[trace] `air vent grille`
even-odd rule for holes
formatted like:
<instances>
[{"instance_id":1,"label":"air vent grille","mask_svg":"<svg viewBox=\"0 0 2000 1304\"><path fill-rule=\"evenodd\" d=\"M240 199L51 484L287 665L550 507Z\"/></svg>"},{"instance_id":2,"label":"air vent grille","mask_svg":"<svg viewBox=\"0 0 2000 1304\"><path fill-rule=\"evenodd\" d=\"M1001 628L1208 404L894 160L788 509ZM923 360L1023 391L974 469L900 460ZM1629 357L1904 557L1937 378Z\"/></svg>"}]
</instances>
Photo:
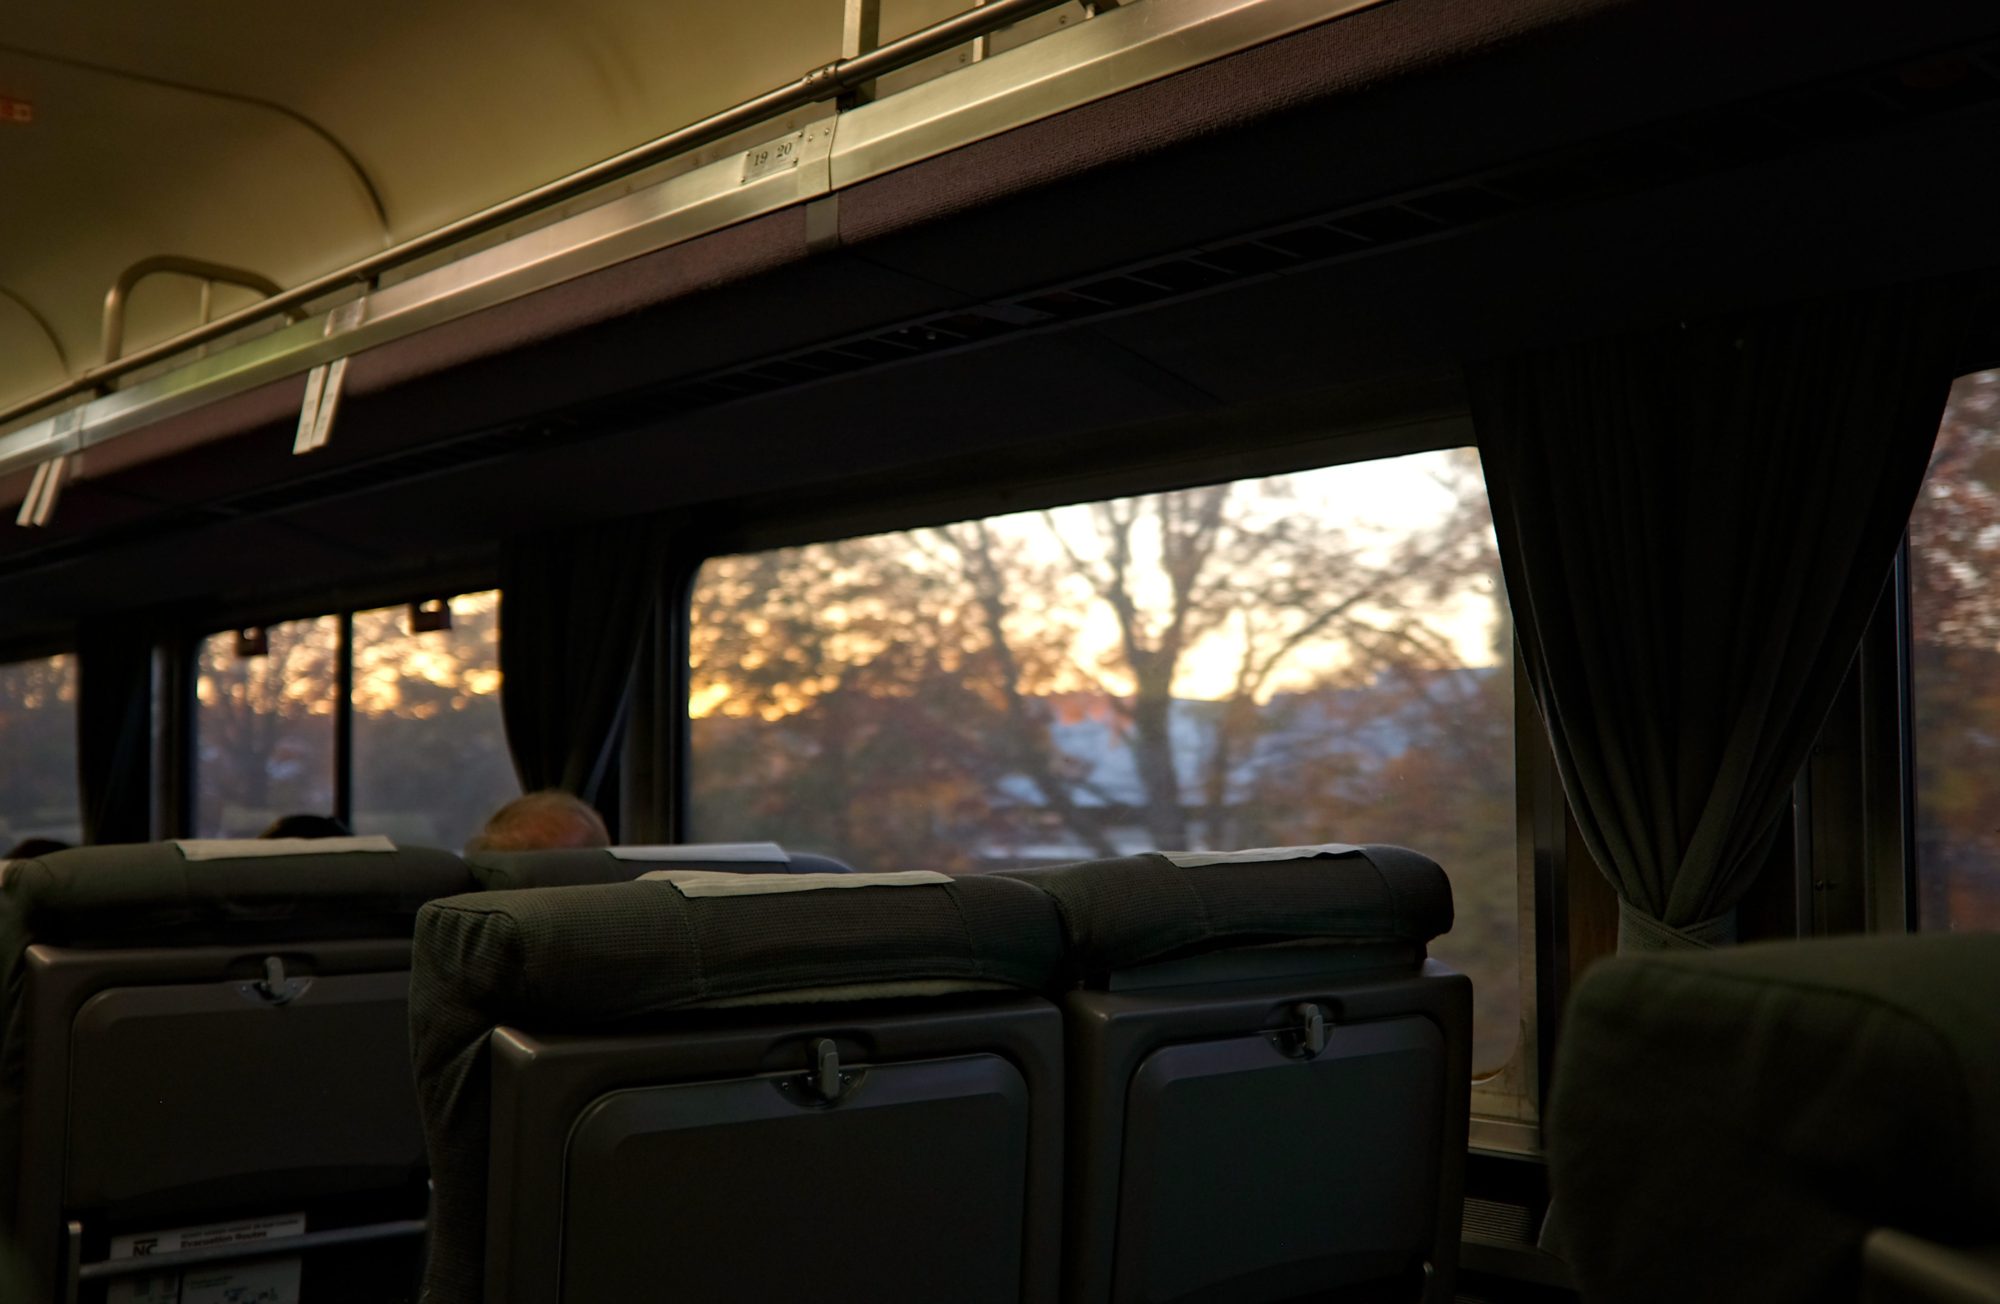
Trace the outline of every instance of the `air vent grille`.
<instances>
[{"instance_id":1,"label":"air vent grille","mask_svg":"<svg viewBox=\"0 0 2000 1304\"><path fill-rule=\"evenodd\" d=\"M648 396L648 411L686 412L741 394L857 369L825 365L829 358L859 358L886 364L1035 327L1104 317L1258 278L1338 262L1469 229L1529 210L1617 194L1777 157L1820 141L1861 135L1927 116L2000 101L2000 44L1729 106L1473 177L1376 201L1072 283L1046 288L974 312L961 311L883 332L823 344L805 353L729 373L758 380L749 388L717 389L721 376L682 382ZM781 363L818 365L818 374L783 368Z\"/></svg>"},{"instance_id":2,"label":"air vent grille","mask_svg":"<svg viewBox=\"0 0 2000 1304\"><path fill-rule=\"evenodd\" d=\"M1509 1244L1524 1244L1529 1242L1533 1216L1526 1206L1510 1202L1468 1196L1463 1200L1462 1233L1464 1237Z\"/></svg>"}]
</instances>

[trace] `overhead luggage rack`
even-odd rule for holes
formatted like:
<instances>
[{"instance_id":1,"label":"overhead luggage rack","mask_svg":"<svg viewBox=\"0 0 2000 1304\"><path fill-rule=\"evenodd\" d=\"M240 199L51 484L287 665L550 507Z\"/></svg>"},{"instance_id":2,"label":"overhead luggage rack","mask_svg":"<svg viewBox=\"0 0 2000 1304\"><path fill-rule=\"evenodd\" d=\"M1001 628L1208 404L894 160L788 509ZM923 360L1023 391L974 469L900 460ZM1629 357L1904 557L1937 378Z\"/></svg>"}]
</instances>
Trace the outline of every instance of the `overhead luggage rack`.
<instances>
[{"instance_id":1,"label":"overhead luggage rack","mask_svg":"<svg viewBox=\"0 0 2000 1304\"><path fill-rule=\"evenodd\" d=\"M854 90L1057 7L1066 0L992 0L916 32L805 73L792 83L141 350L85 370L63 383L0 409L0 427L79 399L72 421L67 411L0 433L0 474L75 453L182 412L730 224L820 197L947 150L1374 4L1381 0L1140 0L1115 8L1100 3L1092 20L879 99L852 104L799 131L386 285L382 278L681 155L815 103L849 104ZM314 315L108 393L122 379L301 309ZM757 156L782 153L782 165L757 164Z\"/></svg>"}]
</instances>

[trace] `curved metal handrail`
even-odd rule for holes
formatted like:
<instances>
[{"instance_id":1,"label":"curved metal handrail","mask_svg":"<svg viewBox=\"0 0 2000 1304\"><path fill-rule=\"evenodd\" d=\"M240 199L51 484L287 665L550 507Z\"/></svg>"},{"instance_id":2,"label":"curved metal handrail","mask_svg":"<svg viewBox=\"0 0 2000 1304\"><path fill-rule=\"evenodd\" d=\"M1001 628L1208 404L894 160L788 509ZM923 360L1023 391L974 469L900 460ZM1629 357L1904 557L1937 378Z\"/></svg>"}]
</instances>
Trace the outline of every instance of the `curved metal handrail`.
<instances>
[{"instance_id":1,"label":"curved metal handrail","mask_svg":"<svg viewBox=\"0 0 2000 1304\"><path fill-rule=\"evenodd\" d=\"M160 255L140 260L124 270L106 293L102 326L102 360L99 371L119 362L122 350L126 305L132 290L143 279L156 274L179 274L209 282L231 284L254 291L268 299L281 293L281 287L275 282L255 272L203 260L171 255ZM293 321L302 320L306 314L298 306L283 309Z\"/></svg>"}]
</instances>

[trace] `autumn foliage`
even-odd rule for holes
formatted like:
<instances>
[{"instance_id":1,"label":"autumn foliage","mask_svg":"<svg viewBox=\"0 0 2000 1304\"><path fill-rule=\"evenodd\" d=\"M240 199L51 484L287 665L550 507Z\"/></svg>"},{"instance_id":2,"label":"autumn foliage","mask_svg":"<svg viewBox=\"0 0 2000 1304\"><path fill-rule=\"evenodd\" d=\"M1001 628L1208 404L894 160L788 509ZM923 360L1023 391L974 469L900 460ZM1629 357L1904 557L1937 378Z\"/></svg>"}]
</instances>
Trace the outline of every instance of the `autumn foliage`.
<instances>
[{"instance_id":1,"label":"autumn foliage","mask_svg":"<svg viewBox=\"0 0 2000 1304\"><path fill-rule=\"evenodd\" d=\"M1460 923L1437 951L1473 975L1480 998L1479 1061L1504 1063L1516 1045L1519 1017L1519 908L1514 830L1513 685L1495 547L1476 457L1463 450L1401 459L1405 489L1386 503L1381 485L1340 468L1293 477L1207 487L712 560L696 581L691 641L693 832L705 839L770 837L870 868L970 872L1156 849L1376 841L1407 844L1439 859L1453 879Z\"/></svg>"}]
</instances>

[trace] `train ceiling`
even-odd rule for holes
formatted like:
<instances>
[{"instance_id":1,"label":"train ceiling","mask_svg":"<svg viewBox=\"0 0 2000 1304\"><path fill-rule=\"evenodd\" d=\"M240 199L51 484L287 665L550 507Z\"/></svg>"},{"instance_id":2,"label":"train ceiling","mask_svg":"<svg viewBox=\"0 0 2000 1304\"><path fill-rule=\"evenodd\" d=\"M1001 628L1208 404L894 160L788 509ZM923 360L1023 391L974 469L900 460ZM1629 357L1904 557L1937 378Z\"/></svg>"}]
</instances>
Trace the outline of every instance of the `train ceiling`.
<instances>
[{"instance_id":1,"label":"train ceiling","mask_svg":"<svg viewBox=\"0 0 2000 1304\"><path fill-rule=\"evenodd\" d=\"M1986 161L2000 132L2000 6L1946 0L1860 6L1836 24L1811 0L1390 0L1369 10L854 185L840 194L838 238L814 243L796 206L738 224L358 355L333 446L304 459L290 455L303 381L294 376L163 422L97 451L46 529L0 526L0 653L67 645L79 620L148 603L226 621L462 565L477 573L506 535L617 514L673 510L705 543L738 545L737 521L775 521L800 533L885 527L890 517L1045 498L1184 473L1155 465L1168 454L1212 477L1283 469L1286 442L1455 413L1455 367L1464 357L1884 280L1941 274L1992 275L2000 176ZM0 289L47 264L82 266L65 344L90 361L103 285L131 260L166 251L247 263L240 247L144 239L110 197L122 246L97 252L90 203L59 204L53 172L24 203L42 236L16 240L15 187L0 195ZM406 143L386 100L343 127L379 185L394 223L425 193L435 223L506 192L432 186L420 131ZM491 140L473 142L514 187L598 158L664 126L627 118L624 136L550 153L530 168ZM356 242L256 268L284 285L373 250L351 175L341 177ZM41 23L87 45L80 18L7 12L0 45ZM230 211L230 230L291 249L256 211ZM0 330L0 380L38 346ZM744 81L775 84L798 73L789 56ZM329 67L323 114L349 93ZM437 108L438 131L481 134ZM0 125L0 169L18 158Z\"/></svg>"},{"instance_id":2,"label":"train ceiling","mask_svg":"<svg viewBox=\"0 0 2000 1304\"><path fill-rule=\"evenodd\" d=\"M173 255L244 269L282 287L302 282L789 81L839 56L844 0L762 0L751 6L704 0L576 0L558 7L521 0L435 0L418 6L385 0L205 0L199 5L21 0L0 11L0 405L40 392L99 360L103 297L122 271L144 259ZM131 299L128 351L198 324L202 286L185 276L156 276L143 281ZM883 40L956 12L956 0L884 0ZM252 301L251 291L219 285L210 304L214 316Z\"/></svg>"}]
</instances>

